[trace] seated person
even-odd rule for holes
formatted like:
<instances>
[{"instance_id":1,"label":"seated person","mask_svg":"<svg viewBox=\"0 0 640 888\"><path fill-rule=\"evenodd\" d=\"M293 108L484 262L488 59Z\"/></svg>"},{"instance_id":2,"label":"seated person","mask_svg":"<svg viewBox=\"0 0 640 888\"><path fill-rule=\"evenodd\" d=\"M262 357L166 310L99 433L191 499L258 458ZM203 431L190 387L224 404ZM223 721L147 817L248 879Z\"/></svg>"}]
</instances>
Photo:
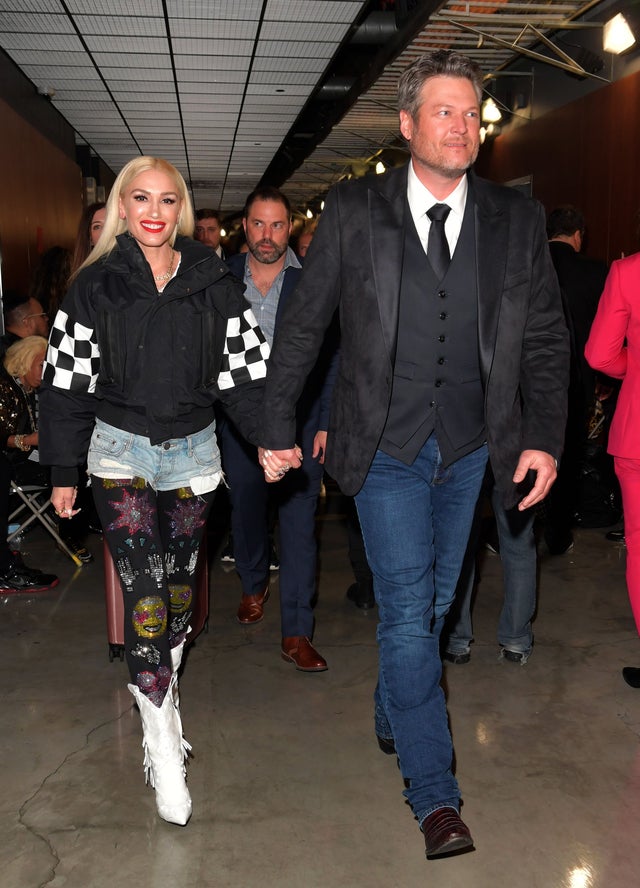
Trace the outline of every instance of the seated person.
<instances>
[{"instance_id":1,"label":"seated person","mask_svg":"<svg viewBox=\"0 0 640 888\"><path fill-rule=\"evenodd\" d=\"M22 562L19 553L11 551L6 539L9 512L10 486L13 475L12 466L8 456L9 449L15 448L14 434L17 430L16 419L22 397L13 380L0 364L0 592L43 591L58 584L58 577L53 574L45 574L38 570L26 567Z\"/></svg>"},{"instance_id":2,"label":"seated person","mask_svg":"<svg viewBox=\"0 0 640 888\"><path fill-rule=\"evenodd\" d=\"M0 445L10 468L10 478L21 484L49 485L49 472L41 467L38 460L37 402L36 391L41 382L42 368L48 340L41 336L34 335L20 339L8 348L4 360L4 369L0 376ZM71 537L69 539L69 521L64 526L65 533L61 534L69 547L85 564L93 559L91 553ZM3 582L0 576L0 589Z\"/></svg>"}]
</instances>

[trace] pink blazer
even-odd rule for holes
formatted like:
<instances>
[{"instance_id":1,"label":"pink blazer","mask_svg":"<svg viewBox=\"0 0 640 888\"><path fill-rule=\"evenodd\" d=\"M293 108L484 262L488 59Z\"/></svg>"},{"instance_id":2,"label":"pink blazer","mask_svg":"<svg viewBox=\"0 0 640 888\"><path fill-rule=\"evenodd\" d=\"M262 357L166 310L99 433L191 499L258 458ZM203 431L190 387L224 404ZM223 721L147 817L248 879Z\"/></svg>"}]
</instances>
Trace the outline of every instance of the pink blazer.
<instances>
[{"instance_id":1,"label":"pink blazer","mask_svg":"<svg viewBox=\"0 0 640 888\"><path fill-rule=\"evenodd\" d=\"M623 380L609 434L608 453L625 458L640 459L640 252L626 258L613 262L605 286L585 349L585 357L592 367L612 377Z\"/></svg>"}]
</instances>

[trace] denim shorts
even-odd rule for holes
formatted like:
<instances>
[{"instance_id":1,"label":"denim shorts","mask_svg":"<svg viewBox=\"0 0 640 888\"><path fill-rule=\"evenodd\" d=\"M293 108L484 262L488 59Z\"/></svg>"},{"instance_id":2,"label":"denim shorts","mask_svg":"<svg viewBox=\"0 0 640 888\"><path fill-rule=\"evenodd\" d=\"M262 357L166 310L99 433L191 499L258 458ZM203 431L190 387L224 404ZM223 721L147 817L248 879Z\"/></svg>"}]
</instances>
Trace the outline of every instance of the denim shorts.
<instances>
[{"instance_id":1,"label":"denim shorts","mask_svg":"<svg viewBox=\"0 0 640 888\"><path fill-rule=\"evenodd\" d=\"M111 479L143 478L154 490L173 490L182 487L190 487L196 495L207 493L217 487L223 478L220 455L215 434L215 423L196 433L183 438L173 439L153 446L148 438L116 428L100 420L96 420L88 455L88 473L97 477Z\"/></svg>"}]
</instances>

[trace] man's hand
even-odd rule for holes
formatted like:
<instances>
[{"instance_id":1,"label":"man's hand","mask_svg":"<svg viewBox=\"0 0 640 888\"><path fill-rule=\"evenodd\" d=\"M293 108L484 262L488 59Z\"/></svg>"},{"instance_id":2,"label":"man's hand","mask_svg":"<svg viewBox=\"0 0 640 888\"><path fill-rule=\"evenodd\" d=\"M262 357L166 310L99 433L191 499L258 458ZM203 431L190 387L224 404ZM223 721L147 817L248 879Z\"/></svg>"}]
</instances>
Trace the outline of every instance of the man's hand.
<instances>
[{"instance_id":1,"label":"man's hand","mask_svg":"<svg viewBox=\"0 0 640 888\"><path fill-rule=\"evenodd\" d=\"M522 452L513 477L513 482L517 484L524 481L529 470L536 472L536 479L533 489L518 503L518 508L521 512L542 501L547 495L557 475L555 460L552 455L544 451L532 450L526 450Z\"/></svg>"},{"instance_id":2,"label":"man's hand","mask_svg":"<svg viewBox=\"0 0 640 888\"><path fill-rule=\"evenodd\" d=\"M317 431L314 437L312 456L314 458L318 458L319 464L324 464L326 451L327 431Z\"/></svg>"},{"instance_id":3,"label":"man's hand","mask_svg":"<svg viewBox=\"0 0 640 888\"><path fill-rule=\"evenodd\" d=\"M260 464L264 471L265 479L268 483L278 482L291 468L299 468L302 462L302 452L299 446L295 445L292 449L275 451L258 447L258 459Z\"/></svg>"}]
</instances>

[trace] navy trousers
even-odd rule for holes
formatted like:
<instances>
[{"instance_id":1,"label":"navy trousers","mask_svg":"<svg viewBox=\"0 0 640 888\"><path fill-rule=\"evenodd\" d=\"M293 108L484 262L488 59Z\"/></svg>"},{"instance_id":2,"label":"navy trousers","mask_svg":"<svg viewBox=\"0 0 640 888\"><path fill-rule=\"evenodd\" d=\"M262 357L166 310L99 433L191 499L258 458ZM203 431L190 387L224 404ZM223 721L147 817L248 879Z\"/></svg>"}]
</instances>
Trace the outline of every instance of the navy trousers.
<instances>
[{"instance_id":1,"label":"navy trousers","mask_svg":"<svg viewBox=\"0 0 640 888\"><path fill-rule=\"evenodd\" d=\"M324 468L312 455L313 434L304 435L300 442L304 456L303 467L289 473L278 483L266 484L262 468L258 463L256 447L245 441L226 417L218 425L219 439L232 509L231 518L235 564L242 583L243 596L263 593L269 579L268 505L270 497L274 498L278 514L280 571L279 583L282 637L305 636L312 637L314 625L312 603L316 590L317 545L315 531L315 516Z\"/></svg>"}]
</instances>

